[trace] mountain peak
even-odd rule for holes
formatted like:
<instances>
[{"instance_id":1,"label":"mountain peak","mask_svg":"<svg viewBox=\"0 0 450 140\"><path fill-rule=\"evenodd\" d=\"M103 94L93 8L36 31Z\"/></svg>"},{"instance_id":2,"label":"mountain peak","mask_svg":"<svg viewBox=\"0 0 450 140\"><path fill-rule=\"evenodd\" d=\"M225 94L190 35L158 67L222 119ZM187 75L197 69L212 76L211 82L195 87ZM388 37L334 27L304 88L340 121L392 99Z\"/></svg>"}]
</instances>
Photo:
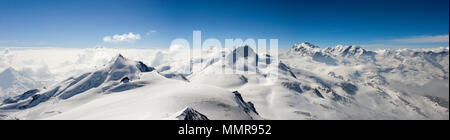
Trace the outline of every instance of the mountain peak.
<instances>
[{"instance_id":1,"label":"mountain peak","mask_svg":"<svg viewBox=\"0 0 450 140\"><path fill-rule=\"evenodd\" d=\"M300 44L300 45L304 46L308 46L312 48L319 48L319 46L317 46L308 42L304 42Z\"/></svg>"},{"instance_id":2,"label":"mountain peak","mask_svg":"<svg viewBox=\"0 0 450 140\"><path fill-rule=\"evenodd\" d=\"M119 69L123 68L127 66L130 66L135 65L137 69L141 72L150 72L154 70L154 68L153 67L149 67L141 61L135 61L129 60L122 55L120 54L116 55L118 56L113 57L109 64L109 68L112 69Z\"/></svg>"},{"instance_id":3,"label":"mountain peak","mask_svg":"<svg viewBox=\"0 0 450 140\"><path fill-rule=\"evenodd\" d=\"M20 72L11 67L10 67L6 69L2 72L0 72L0 79L4 80L7 79L16 79L18 77L22 77L22 73L21 75Z\"/></svg>"},{"instance_id":4,"label":"mountain peak","mask_svg":"<svg viewBox=\"0 0 450 140\"><path fill-rule=\"evenodd\" d=\"M333 51L343 52L344 51L350 49L361 49L361 47L352 45L348 46L341 45L337 45L337 46L328 49L333 49Z\"/></svg>"},{"instance_id":5,"label":"mountain peak","mask_svg":"<svg viewBox=\"0 0 450 140\"><path fill-rule=\"evenodd\" d=\"M125 57L120 54L116 55L118 56L113 57L113 58L110 62L109 68L110 67L112 69L119 69L124 67L130 63L126 61L128 61Z\"/></svg>"},{"instance_id":6,"label":"mountain peak","mask_svg":"<svg viewBox=\"0 0 450 140\"><path fill-rule=\"evenodd\" d=\"M8 54L9 53L9 49L7 48L5 48L3 52L3 54Z\"/></svg>"},{"instance_id":7,"label":"mountain peak","mask_svg":"<svg viewBox=\"0 0 450 140\"><path fill-rule=\"evenodd\" d=\"M242 97L241 93L237 92L239 91L234 91L232 92L235 96L235 100L240 106L241 107L245 110L244 111L248 113L253 112L253 113L258 114L258 113L255 108L253 103L251 102L245 102L243 98Z\"/></svg>"},{"instance_id":8,"label":"mountain peak","mask_svg":"<svg viewBox=\"0 0 450 140\"><path fill-rule=\"evenodd\" d=\"M300 44L297 44L293 45L292 49L290 50L293 52L297 52L303 54L309 54L311 55L318 51L320 51L320 48L319 47L308 42L304 42Z\"/></svg>"},{"instance_id":9,"label":"mountain peak","mask_svg":"<svg viewBox=\"0 0 450 140\"><path fill-rule=\"evenodd\" d=\"M315 45L308 42L304 42L299 44L293 44L295 45L291 48L296 49L302 49L300 48L311 49L320 48L320 47Z\"/></svg>"},{"instance_id":10,"label":"mountain peak","mask_svg":"<svg viewBox=\"0 0 450 140\"><path fill-rule=\"evenodd\" d=\"M119 53L119 54L114 57L113 56L113 60L117 62L118 61L123 61L127 59L123 56L123 55Z\"/></svg>"},{"instance_id":11,"label":"mountain peak","mask_svg":"<svg viewBox=\"0 0 450 140\"><path fill-rule=\"evenodd\" d=\"M256 56L256 54L254 50L254 49L247 45L246 45L244 46L243 46L236 48L233 52L234 55L236 55L236 57L243 57Z\"/></svg>"},{"instance_id":12,"label":"mountain peak","mask_svg":"<svg viewBox=\"0 0 450 140\"><path fill-rule=\"evenodd\" d=\"M5 69L2 73L18 73L18 71L11 67L9 67Z\"/></svg>"},{"instance_id":13,"label":"mountain peak","mask_svg":"<svg viewBox=\"0 0 450 140\"><path fill-rule=\"evenodd\" d=\"M172 118L174 118L180 120L210 120L207 117L194 109L190 107L187 107L181 111L174 114Z\"/></svg>"},{"instance_id":14,"label":"mountain peak","mask_svg":"<svg viewBox=\"0 0 450 140\"><path fill-rule=\"evenodd\" d=\"M327 48L326 51L333 54L345 57L350 56L358 56L369 55L373 55L374 52L365 50L365 49L359 46L352 45L348 46L338 45L335 47L331 48Z\"/></svg>"},{"instance_id":15,"label":"mountain peak","mask_svg":"<svg viewBox=\"0 0 450 140\"><path fill-rule=\"evenodd\" d=\"M1 72L0 73L0 90L1 90L13 93L13 95L17 95L19 93L23 92L32 88L36 88L38 85L38 83L33 79L24 75L20 72L11 67L10 67Z\"/></svg>"},{"instance_id":16,"label":"mountain peak","mask_svg":"<svg viewBox=\"0 0 450 140\"><path fill-rule=\"evenodd\" d=\"M256 62L259 58L259 56L258 55L253 48L247 45L239 47L238 47L231 52L226 56L226 58L229 64L232 65L238 63L238 61L242 61L243 58L244 60L245 61L251 61L255 59ZM250 64L254 66L255 63ZM251 66L249 65L247 65L243 67ZM245 69L247 68L243 68Z\"/></svg>"}]
</instances>

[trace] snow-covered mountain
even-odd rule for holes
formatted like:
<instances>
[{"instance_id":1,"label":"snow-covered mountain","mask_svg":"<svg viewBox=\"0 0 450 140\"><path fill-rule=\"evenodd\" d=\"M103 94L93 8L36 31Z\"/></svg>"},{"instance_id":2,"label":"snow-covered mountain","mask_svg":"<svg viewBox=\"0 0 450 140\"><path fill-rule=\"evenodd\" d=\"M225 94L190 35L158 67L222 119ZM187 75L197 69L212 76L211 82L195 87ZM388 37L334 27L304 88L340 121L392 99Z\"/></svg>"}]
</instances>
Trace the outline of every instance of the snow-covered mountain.
<instances>
[{"instance_id":1,"label":"snow-covered mountain","mask_svg":"<svg viewBox=\"0 0 450 140\"><path fill-rule=\"evenodd\" d=\"M431 50L406 49L398 50L379 50L371 51L355 46L344 46L340 45L335 47L323 49L315 49L313 52L322 54L319 60L315 54L304 57L306 55L298 55L298 46L294 46L290 51L281 58L296 76L298 80L310 79L320 85L313 93L321 93L316 96L327 98L323 94L324 92L332 95L330 98L337 101L346 102L344 106L355 108L350 110L350 108L339 111L351 118L362 114L356 118L377 119L443 119L448 119L448 98L448 48L443 48ZM436 102L433 98L443 99L444 103ZM337 112L340 105L331 105ZM359 115L353 114L346 114L353 111ZM295 88L298 89L310 89L308 88ZM402 113L402 117L396 116ZM381 108L387 109L384 112ZM368 110L358 110L364 108ZM326 105L320 103L321 106Z\"/></svg>"},{"instance_id":2,"label":"snow-covered mountain","mask_svg":"<svg viewBox=\"0 0 450 140\"><path fill-rule=\"evenodd\" d=\"M250 104L244 102L240 95L227 90L212 86L192 84L186 81L167 78L150 67L141 62L129 60L118 54L107 65L97 70L69 78L42 91L30 93L26 93L13 99L9 102L5 101L0 110L7 110L9 117L23 119L165 119L175 114L180 110L187 107L193 107L205 115L210 119L262 119L254 112L255 108L249 110ZM197 111L188 111L189 114Z\"/></svg>"},{"instance_id":3,"label":"snow-covered mountain","mask_svg":"<svg viewBox=\"0 0 450 140\"><path fill-rule=\"evenodd\" d=\"M295 44L290 51L292 52L290 53L296 53L300 55L307 55L311 56L315 54L313 53L319 52L321 51L320 47L314 45L308 42L303 42L305 43Z\"/></svg>"},{"instance_id":4,"label":"snow-covered mountain","mask_svg":"<svg viewBox=\"0 0 450 140\"><path fill-rule=\"evenodd\" d=\"M41 83L25 75L11 67L10 67L1 72L0 75L0 100L2 101L5 99L10 97L19 95L19 94L24 92L35 88L39 88L41 85Z\"/></svg>"},{"instance_id":5,"label":"snow-covered mountain","mask_svg":"<svg viewBox=\"0 0 450 140\"><path fill-rule=\"evenodd\" d=\"M333 48L328 48L324 50L327 52L333 54L336 56L349 57L355 57L368 56L372 56L376 54L376 53L372 51L368 51L358 46L347 46L339 45Z\"/></svg>"},{"instance_id":6,"label":"snow-covered mountain","mask_svg":"<svg viewBox=\"0 0 450 140\"><path fill-rule=\"evenodd\" d=\"M185 63L186 56L180 51L174 52L157 51L152 59L148 60L155 68L147 66L144 62L130 60L119 54L102 67L69 78L44 89L32 90L4 101L0 108L0 114L3 119L173 119L190 120L223 119L448 119L449 48L429 49L369 50L356 46L338 46L324 49L310 43L301 43L294 46L285 53L280 53L277 60L248 46L239 47L233 50L215 49L204 51L201 57L196 57L189 63ZM189 65L201 67L188 74L181 74ZM276 67L269 66L276 63Z\"/></svg>"},{"instance_id":7,"label":"snow-covered mountain","mask_svg":"<svg viewBox=\"0 0 450 140\"><path fill-rule=\"evenodd\" d=\"M209 120L206 116L197 111L192 108L188 107L187 107L181 111L174 114L174 115L170 117L171 119L180 120Z\"/></svg>"}]
</instances>

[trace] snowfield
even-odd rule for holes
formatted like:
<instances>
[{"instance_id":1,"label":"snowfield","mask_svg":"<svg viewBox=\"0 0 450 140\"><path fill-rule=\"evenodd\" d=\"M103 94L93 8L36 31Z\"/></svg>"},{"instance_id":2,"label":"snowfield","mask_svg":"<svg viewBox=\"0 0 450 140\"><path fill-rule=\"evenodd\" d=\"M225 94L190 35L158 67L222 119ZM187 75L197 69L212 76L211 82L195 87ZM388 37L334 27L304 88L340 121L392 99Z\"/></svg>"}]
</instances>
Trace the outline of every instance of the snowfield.
<instances>
[{"instance_id":1,"label":"snowfield","mask_svg":"<svg viewBox=\"0 0 450 140\"><path fill-rule=\"evenodd\" d=\"M197 50L193 53L202 53L190 61L189 50L177 49L158 50L142 49L113 49L107 48L73 49L44 48L36 49L0 49L0 119L141 119L202 120L311 119L449 119L448 105L449 97L449 48L381 50L369 50L356 46L339 46L328 48L322 48L309 43L295 44L290 50L280 50L277 58L245 46L232 50L213 48L203 51Z\"/></svg>"}]
</instances>

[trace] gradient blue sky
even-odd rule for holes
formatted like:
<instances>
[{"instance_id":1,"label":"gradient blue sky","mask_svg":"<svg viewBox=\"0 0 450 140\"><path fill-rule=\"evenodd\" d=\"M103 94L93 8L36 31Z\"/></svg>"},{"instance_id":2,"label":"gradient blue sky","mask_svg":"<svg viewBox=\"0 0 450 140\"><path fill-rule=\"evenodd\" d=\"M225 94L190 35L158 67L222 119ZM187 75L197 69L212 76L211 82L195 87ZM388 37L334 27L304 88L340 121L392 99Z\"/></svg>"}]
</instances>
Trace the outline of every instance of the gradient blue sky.
<instances>
[{"instance_id":1,"label":"gradient blue sky","mask_svg":"<svg viewBox=\"0 0 450 140\"><path fill-rule=\"evenodd\" d=\"M173 39L180 38L192 39L192 30L201 30L203 39L210 38L217 38L221 40L228 38L252 38L279 39L279 46L286 48L295 43L307 41L322 47L328 47L340 44L347 45L360 45L365 47L382 48L409 47L431 47L448 46L449 22L449 0L0 0L0 47L49 47L88 48L96 46L142 48L167 48ZM125 34L130 32L141 35L141 39L134 42L107 43L103 41L103 37L119 34Z\"/></svg>"}]
</instances>

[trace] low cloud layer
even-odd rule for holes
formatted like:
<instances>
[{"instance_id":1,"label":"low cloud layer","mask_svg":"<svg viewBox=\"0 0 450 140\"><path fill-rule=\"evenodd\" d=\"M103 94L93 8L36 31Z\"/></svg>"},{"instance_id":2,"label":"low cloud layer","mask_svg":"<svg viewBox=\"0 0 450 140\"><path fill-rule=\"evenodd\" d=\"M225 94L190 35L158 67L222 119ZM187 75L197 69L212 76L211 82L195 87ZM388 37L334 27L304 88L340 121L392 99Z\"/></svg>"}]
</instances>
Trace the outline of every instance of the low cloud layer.
<instances>
[{"instance_id":1,"label":"low cloud layer","mask_svg":"<svg viewBox=\"0 0 450 140\"><path fill-rule=\"evenodd\" d=\"M436 35L434 36L419 36L404 38L391 40L391 41L403 43L448 43L449 41L449 35Z\"/></svg>"},{"instance_id":2,"label":"low cloud layer","mask_svg":"<svg viewBox=\"0 0 450 140\"><path fill-rule=\"evenodd\" d=\"M392 49L399 48L431 48L448 47L449 43L449 36L448 34L446 35L430 35L416 36L412 36L400 38L391 39L383 40L375 40L370 42L373 44L358 44L361 46L368 48L377 48L381 49L392 48Z\"/></svg>"},{"instance_id":3,"label":"low cloud layer","mask_svg":"<svg viewBox=\"0 0 450 140\"><path fill-rule=\"evenodd\" d=\"M121 35L117 34L112 36L105 36L103 39L104 42L108 43L112 43L127 42L136 42L134 41L139 40L141 39L141 35L139 34L134 34L131 32L127 34L123 34Z\"/></svg>"}]
</instances>

